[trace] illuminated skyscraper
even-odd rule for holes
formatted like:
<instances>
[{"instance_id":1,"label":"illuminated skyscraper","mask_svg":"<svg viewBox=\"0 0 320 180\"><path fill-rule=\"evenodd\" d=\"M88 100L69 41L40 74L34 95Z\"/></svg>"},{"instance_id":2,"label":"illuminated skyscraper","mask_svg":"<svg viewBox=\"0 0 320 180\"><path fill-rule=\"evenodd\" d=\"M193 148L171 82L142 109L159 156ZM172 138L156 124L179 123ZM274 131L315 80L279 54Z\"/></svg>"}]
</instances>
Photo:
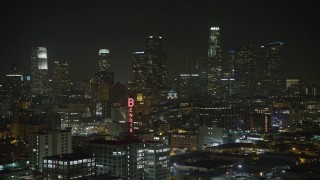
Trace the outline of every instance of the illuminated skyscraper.
<instances>
[{"instance_id":1,"label":"illuminated skyscraper","mask_svg":"<svg viewBox=\"0 0 320 180\"><path fill-rule=\"evenodd\" d=\"M34 47L33 49L32 47L31 62L31 94L34 96L44 96L48 95L48 68L47 55L47 51L45 47Z\"/></svg>"},{"instance_id":2,"label":"illuminated skyscraper","mask_svg":"<svg viewBox=\"0 0 320 180\"><path fill-rule=\"evenodd\" d=\"M250 96L254 95L265 96L278 96L284 95L286 88L286 59L283 54L283 47L284 43L280 42L276 42L274 43L269 43L265 45L259 47L250 45L237 48L234 52L234 59L233 59L235 83L235 94L242 96Z\"/></svg>"},{"instance_id":3,"label":"illuminated skyscraper","mask_svg":"<svg viewBox=\"0 0 320 180\"><path fill-rule=\"evenodd\" d=\"M188 56L187 59L188 66L187 67L187 74L198 74L198 78L196 75L192 75L194 76L190 79L193 79L190 85L195 89L190 91L192 92L194 97L198 97L197 98L201 96L206 98L207 93L208 75L207 76L208 68L208 58L206 57L196 57ZM186 79L184 78L180 76L180 79ZM179 96L181 97L181 93ZM181 86L181 81L180 84Z\"/></svg>"},{"instance_id":4,"label":"illuminated skyscraper","mask_svg":"<svg viewBox=\"0 0 320 180\"><path fill-rule=\"evenodd\" d=\"M99 71L110 71L110 56L109 49L100 49L99 52L99 63L98 61L99 67Z\"/></svg>"},{"instance_id":5,"label":"illuminated skyscraper","mask_svg":"<svg viewBox=\"0 0 320 180\"><path fill-rule=\"evenodd\" d=\"M150 75L152 74L151 61L148 61L148 56L146 56L144 52L133 52L132 71L132 80L134 84L133 89L133 90L138 92L141 93L146 94L147 88L146 90L147 86L146 84L148 75ZM147 64L150 63L150 65Z\"/></svg>"},{"instance_id":6,"label":"illuminated skyscraper","mask_svg":"<svg viewBox=\"0 0 320 180\"><path fill-rule=\"evenodd\" d=\"M162 52L162 37L158 36L147 36L146 41L146 52L137 52L133 53L133 78L134 88L135 92L142 93L147 96L151 96L155 97L162 98L166 97L167 87L167 58L166 54Z\"/></svg>"},{"instance_id":7,"label":"illuminated skyscraper","mask_svg":"<svg viewBox=\"0 0 320 180\"><path fill-rule=\"evenodd\" d=\"M151 81L147 81L147 86L149 86L151 90L151 94L156 96L157 97L161 98L166 97L167 89L167 58L166 54L162 52L162 37L160 36L147 36L146 41L146 55L149 56L148 59L148 64L151 64L152 70L152 74Z\"/></svg>"},{"instance_id":8,"label":"illuminated skyscraper","mask_svg":"<svg viewBox=\"0 0 320 180\"><path fill-rule=\"evenodd\" d=\"M208 89L208 94L213 96L218 97L221 95L221 84L222 66L222 51L220 39L220 28L218 27L211 27L210 31L209 40L209 46L208 53L209 65L207 73L208 80L207 91Z\"/></svg>"},{"instance_id":9,"label":"illuminated skyscraper","mask_svg":"<svg viewBox=\"0 0 320 180\"><path fill-rule=\"evenodd\" d=\"M210 28L211 32L210 30L209 40L209 44L208 57L212 57L221 56L221 50L220 33L220 28L218 27L212 27ZM221 59L220 60L221 62Z\"/></svg>"},{"instance_id":10,"label":"illuminated skyscraper","mask_svg":"<svg viewBox=\"0 0 320 180\"><path fill-rule=\"evenodd\" d=\"M146 53L149 54L161 54L162 52L162 37L160 36L147 36L146 39Z\"/></svg>"},{"instance_id":11,"label":"illuminated skyscraper","mask_svg":"<svg viewBox=\"0 0 320 180\"><path fill-rule=\"evenodd\" d=\"M255 90L256 60L257 56L255 52L254 51L254 47L252 46L243 46L239 48L237 48L234 52L234 69L235 75L234 73L235 79L235 94L242 96L250 96L254 94Z\"/></svg>"},{"instance_id":12,"label":"illuminated skyscraper","mask_svg":"<svg viewBox=\"0 0 320 180\"><path fill-rule=\"evenodd\" d=\"M55 61L54 64L55 68L54 66L53 83L53 91L55 95L59 96L64 95L68 95L70 91L70 76L69 65L67 61Z\"/></svg>"},{"instance_id":13,"label":"illuminated skyscraper","mask_svg":"<svg viewBox=\"0 0 320 180\"><path fill-rule=\"evenodd\" d=\"M111 87L114 83L114 72L110 72L110 53L108 49L101 49L99 50L98 63L98 70L95 74L95 76L91 81L91 90L92 96L95 102L94 111L94 116L104 118L111 117L111 110L110 95L110 91Z\"/></svg>"}]
</instances>

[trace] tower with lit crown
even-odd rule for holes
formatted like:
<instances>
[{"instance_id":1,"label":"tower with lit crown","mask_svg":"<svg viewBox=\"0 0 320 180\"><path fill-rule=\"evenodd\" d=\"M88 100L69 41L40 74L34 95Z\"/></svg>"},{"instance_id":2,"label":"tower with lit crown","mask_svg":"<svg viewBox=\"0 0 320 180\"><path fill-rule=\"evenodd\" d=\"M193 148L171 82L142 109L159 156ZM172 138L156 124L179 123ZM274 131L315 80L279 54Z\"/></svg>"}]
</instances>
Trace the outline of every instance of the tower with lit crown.
<instances>
[{"instance_id":1,"label":"tower with lit crown","mask_svg":"<svg viewBox=\"0 0 320 180\"><path fill-rule=\"evenodd\" d=\"M31 62L31 94L34 96L44 96L48 95L48 70L47 53L47 49L44 47L34 47L33 49L32 47Z\"/></svg>"},{"instance_id":2,"label":"tower with lit crown","mask_svg":"<svg viewBox=\"0 0 320 180\"><path fill-rule=\"evenodd\" d=\"M92 96L95 102L94 111L94 116L104 118L111 117L110 102L110 89L111 87L114 83L114 72L110 72L110 53L109 49L101 49L99 50L98 63L98 70L95 74L95 76L91 81L91 90Z\"/></svg>"},{"instance_id":3,"label":"tower with lit crown","mask_svg":"<svg viewBox=\"0 0 320 180\"><path fill-rule=\"evenodd\" d=\"M218 27L211 27L210 30L209 40L208 57L209 65L207 74L208 80L207 88L208 92L208 94L216 97L220 95L221 88L221 84L222 66L222 51L220 37L220 28Z\"/></svg>"},{"instance_id":4,"label":"tower with lit crown","mask_svg":"<svg viewBox=\"0 0 320 180\"><path fill-rule=\"evenodd\" d=\"M99 52L99 58L98 56L99 61L98 63L99 67L99 71L105 71L109 72L110 70L111 65L110 64L110 54L109 49L100 49Z\"/></svg>"}]
</instances>

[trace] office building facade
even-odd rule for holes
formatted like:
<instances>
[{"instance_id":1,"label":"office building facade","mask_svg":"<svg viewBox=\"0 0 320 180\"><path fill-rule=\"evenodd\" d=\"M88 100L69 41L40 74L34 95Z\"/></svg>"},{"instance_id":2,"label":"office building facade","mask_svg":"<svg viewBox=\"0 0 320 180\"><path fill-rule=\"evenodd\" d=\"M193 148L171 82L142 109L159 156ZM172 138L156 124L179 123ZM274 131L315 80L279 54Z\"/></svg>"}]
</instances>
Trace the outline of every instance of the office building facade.
<instances>
[{"instance_id":1,"label":"office building facade","mask_svg":"<svg viewBox=\"0 0 320 180\"><path fill-rule=\"evenodd\" d=\"M70 70L69 65L67 61L55 61L54 64L53 83L53 87L52 87L54 95L59 96L68 95L70 91L70 83L71 85L70 76Z\"/></svg>"},{"instance_id":2,"label":"office building facade","mask_svg":"<svg viewBox=\"0 0 320 180\"><path fill-rule=\"evenodd\" d=\"M72 147L71 130L55 130L53 131L43 131L31 134L30 138L29 139L29 159L30 163L29 167L31 170L42 171L43 165L43 158L46 156L51 156L59 154L65 154L72 153Z\"/></svg>"},{"instance_id":3,"label":"office building facade","mask_svg":"<svg viewBox=\"0 0 320 180\"><path fill-rule=\"evenodd\" d=\"M97 174L108 174L124 179L139 179L139 175L138 171L142 171L144 166L140 166L143 159L138 159L137 157L142 155L137 154L139 149L141 145L138 141L133 140L133 141L128 140L126 141L110 140L98 139L90 142L90 146L96 158L96 162Z\"/></svg>"}]
</instances>

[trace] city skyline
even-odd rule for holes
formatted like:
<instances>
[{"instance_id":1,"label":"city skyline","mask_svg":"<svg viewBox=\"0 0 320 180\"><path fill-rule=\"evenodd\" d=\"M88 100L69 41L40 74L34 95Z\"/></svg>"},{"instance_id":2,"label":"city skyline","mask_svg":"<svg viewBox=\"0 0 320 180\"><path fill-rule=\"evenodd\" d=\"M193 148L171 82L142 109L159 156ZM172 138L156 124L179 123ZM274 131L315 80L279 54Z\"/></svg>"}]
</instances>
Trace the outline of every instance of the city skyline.
<instances>
[{"instance_id":1,"label":"city skyline","mask_svg":"<svg viewBox=\"0 0 320 180\"><path fill-rule=\"evenodd\" d=\"M288 77L319 78L316 67L318 50L317 43L319 39L318 28L315 23L319 13L315 11L312 3L301 4L294 2L263 1L259 3L252 1L207 1L199 3L184 3L164 1L160 2L141 1L137 2L123 1L118 2L114 1L108 2L97 1L84 3L75 1L61 2L1 2L2 9L0 22L4 26L0 29L2 42L0 51L3 55L1 59L1 69L2 75L8 72L10 64L21 64L23 71L30 73L31 56L31 47L46 46L48 53L49 70L52 74L53 62L61 60L69 61L71 78L75 80L91 79L98 68L98 57L99 49L110 49L110 56L111 71L115 72L115 81L126 82L131 80L131 73L132 53L145 49L145 37L149 35L159 35L163 37L163 49L168 55L168 71L171 78L187 70L187 56L193 56L206 57L208 49L208 39L211 27L215 26L220 27L221 43L224 50L230 50L238 46L251 44L258 45L276 41L283 41L285 45L285 51L288 61Z\"/></svg>"}]
</instances>

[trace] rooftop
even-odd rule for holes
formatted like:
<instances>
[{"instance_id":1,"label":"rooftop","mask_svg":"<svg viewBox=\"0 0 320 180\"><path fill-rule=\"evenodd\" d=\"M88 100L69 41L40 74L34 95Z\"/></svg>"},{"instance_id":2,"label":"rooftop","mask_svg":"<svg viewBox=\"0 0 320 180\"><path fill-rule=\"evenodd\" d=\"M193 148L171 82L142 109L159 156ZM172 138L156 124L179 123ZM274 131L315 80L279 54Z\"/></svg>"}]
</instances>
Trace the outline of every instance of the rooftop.
<instances>
[{"instance_id":1,"label":"rooftop","mask_svg":"<svg viewBox=\"0 0 320 180\"><path fill-rule=\"evenodd\" d=\"M70 153L68 154L63 154L51 156L44 157L44 159L51 160L59 160L66 161L77 160L91 158L93 157L93 155L82 153Z\"/></svg>"},{"instance_id":2,"label":"rooftop","mask_svg":"<svg viewBox=\"0 0 320 180\"><path fill-rule=\"evenodd\" d=\"M132 144L141 142L141 141L137 139L133 139L117 140L111 140L99 139L95 139L91 141L90 142L90 143L97 144L115 145L121 145Z\"/></svg>"}]
</instances>

